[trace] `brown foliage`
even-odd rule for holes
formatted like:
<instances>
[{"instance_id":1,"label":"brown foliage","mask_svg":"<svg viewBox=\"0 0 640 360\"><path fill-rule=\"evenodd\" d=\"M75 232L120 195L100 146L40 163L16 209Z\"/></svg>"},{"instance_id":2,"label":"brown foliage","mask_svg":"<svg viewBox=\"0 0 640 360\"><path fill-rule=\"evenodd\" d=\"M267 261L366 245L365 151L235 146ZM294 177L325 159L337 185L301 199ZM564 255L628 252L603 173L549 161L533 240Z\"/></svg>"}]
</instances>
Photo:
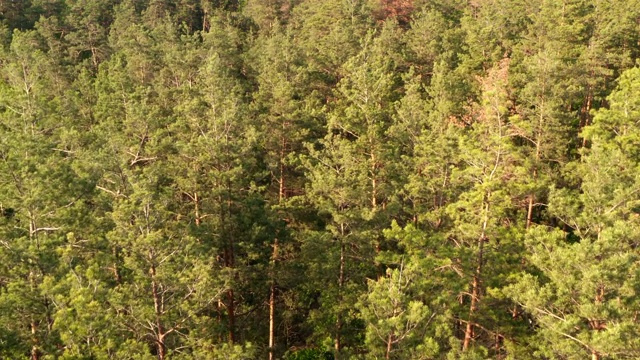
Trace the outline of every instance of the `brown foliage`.
<instances>
[{"instance_id":1,"label":"brown foliage","mask_svg":"<svg viewBox=\"0 0 640 360\"><path fill-rule=\"evenodd\" d=\"M379 7L374 15L377 20L383 21L389 18L395 18L401 25L405 25L409 23L411 14L414 11L413 0L380 0Z\"/></svg>"}]
</instances>

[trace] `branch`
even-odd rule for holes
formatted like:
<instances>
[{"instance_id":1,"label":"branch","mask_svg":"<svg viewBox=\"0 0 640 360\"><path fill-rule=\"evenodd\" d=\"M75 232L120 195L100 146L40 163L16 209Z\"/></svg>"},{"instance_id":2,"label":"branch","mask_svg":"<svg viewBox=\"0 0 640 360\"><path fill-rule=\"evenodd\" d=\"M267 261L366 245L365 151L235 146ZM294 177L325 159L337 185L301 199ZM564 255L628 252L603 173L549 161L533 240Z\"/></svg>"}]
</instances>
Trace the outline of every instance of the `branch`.
<instances>
[{"instance_id":1,"label":"branch","mask_svg":"<svg viewBox=\"0 0 640 360\"><path fill-rule=\"evenodd\" d=\"M113 191L101 186L96 185L96 188L100 190L104 191L114 196L115 197L127 197L122 194L121 194L119 190L116 192Z\"/></svg>"},{"instance_id":2,"label":"branch","mask_svg":"<svg viewBox=\"0 0 640 360\"><path fill-rule=\"evenodd\" d=\"M139 157L129 152L130 155L134 155L135 157L135 159L131 160L129 166L132 167L138 164L139 163L145 163L157 160L157 157Z\"/></svg>"},{"instance_id":3,"label":"branch","mask_svg":"<svg viewBox=\"0 0 640 360\"><path fill-rule=\"evenodd\" d=\"M58 227L44 227L42 228L37 228L31 231L31 235L33 235L37 233L37 232L44 231L56 231L61 229Z\"/></svg>"},{"instance_id":4,"label":"branch","mask_svg":"<svg viewBox=\"0 0 640 360\"><path fill-rule=\"evenodd\" d=\"M563 322L566 322L566 319L565 319L550 312L546 310L538 308L532 308L535 310L541 313L552 317ZM525 308L524 304L519 304Z\"/></svg>"},{"instance_id":5,"label":"branch","mask_svg":"<svg viewBox=\"0 0 640 360\"><path fill-rule=\"evenodd\" d=\"M615 204L615 205L605 212L605 214L608 214L612 212L621 205L625 203L627 200L626 196L624 199ZM640 191L640 188L637 188L630 192L627 196L630 196Z\"/></svg>"},{"instance_id":6,"label":"branch","mask_svg":"<svg viewBox=\"0 0 640 360\"><path fill-rule=\"evenodd\" d=\"M496 331L493 331L488 329L477 323L470 321L464 320L459 318L455 319L459 321L462 323L466 324L470 324L473 326L481 329L487 333L492 335L496 335L505 339L512 341L514 339L512 339L507 336Z\"/></svg>"},{"instance_id":7,"label":"branch","mask_svg":"<svg viewBox=\"0 0 640 360\"><path fill-rule=\"evenodd\" d=\"M64 149L52 148L52 150L62 152L68 154L75 154L75 151L66 150Z\"/></svg>"}]
</instances>

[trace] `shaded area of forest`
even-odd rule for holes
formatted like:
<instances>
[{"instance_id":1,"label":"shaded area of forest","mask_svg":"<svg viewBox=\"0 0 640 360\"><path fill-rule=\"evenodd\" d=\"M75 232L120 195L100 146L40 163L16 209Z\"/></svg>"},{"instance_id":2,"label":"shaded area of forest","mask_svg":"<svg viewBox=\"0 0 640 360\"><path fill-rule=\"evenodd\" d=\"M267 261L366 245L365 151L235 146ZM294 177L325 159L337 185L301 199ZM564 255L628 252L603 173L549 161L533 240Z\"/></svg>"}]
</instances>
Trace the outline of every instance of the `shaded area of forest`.
<instances>
[{"instance_id":1,"label":"shaded area of forest","mask_svg":"<svg viewBox=\"0 0 640 360\"><path fill-rule=\"evenodd\" d=\"M640 359L640 129L640 2L636 0L412 0L0 0L0 359L560 359Z\"/></svg>"}]
</instances>

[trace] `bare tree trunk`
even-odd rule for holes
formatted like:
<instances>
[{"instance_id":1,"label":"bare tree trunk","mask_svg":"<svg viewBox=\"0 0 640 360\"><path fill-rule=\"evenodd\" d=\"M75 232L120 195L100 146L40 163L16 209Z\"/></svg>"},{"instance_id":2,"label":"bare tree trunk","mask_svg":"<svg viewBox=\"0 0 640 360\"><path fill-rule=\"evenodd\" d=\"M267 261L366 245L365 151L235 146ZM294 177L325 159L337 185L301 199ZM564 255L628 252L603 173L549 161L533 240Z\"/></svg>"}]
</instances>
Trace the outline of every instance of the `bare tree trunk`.
<instances>
[{"instance_id":1,"label":"bare tree trunk","mask_svg":"<svg viewBox=\"0 0 640 360\"><path fill-rule=\"evenodd\" d=\"M392 348L393 340L393 336L391 333L388 337L387 342L387 346L386 350L385 359L388 360L390 359L390 355Z\"/></svg>"},{"instance_id":2,"label":"bare tree trunk","mask_svg":"<svg viewBox=\"0 0 640 360\"><path fill-rule=\"evenodd\" d=\"M372 149L371 155L371 159L372 163L371 168L372 185L371 204L374 209L377 207L377 184L376 171L377 167L375 154L374 153Z\"/></svg>"},{"instance_id":3,"label":"bare tree trunk","mask_svg":"<svg viewBox=\"0 0 640 360\"><path fill-rule=\"evenodd\" d=\"M588 93L583 107L581 110L581 118L580 131L590 124L590 112L592 104L593 96L593 90L591 86L588 86ZM582 148L586 147L587 143L586 137L584 137L582 143ZM593 77L593 70L591 74Z\"/></svg>"},{"instance_id":4,"label":"bare tree trunk","mask_svg":"<svg viewBox=\"0 0 640 360\"><path fill-rule=\"evenodd\" d=\"M208 12L206 9L203 11L203 15L202 32L204 33L208 33L210 28L209 19L208 21L209 16Z\"/></svg>"},{"instance_id":5,"label":"bare tree trunk","mask_svg":"<svg viewBox=\"0 0 640 360\"><path fill-rule=\"evenodd\" d=\"M30 324L31 329L32 339L34 343L31 350L31 360L40 360L40 352L37 345L38 342L36 334L37 332L37 326L36 322L32 320Z\"/></svg>"},{"instance_id":6,"label":"bare tree trunk","mask_svg":"<svg viewBox=\"0 0 640 360\"><path fill-rule=\"evenodd\" d=\"M275 335L275 331L274 333L275 325L275 286L276 285L272 284L270 289L269 310L269 360L274 360Z\"/></svg>"},{"instance_id":7,"label":"bare tree trunk","mask_svg":"<svg viewBox=\"0 0 640 360\"><path fill-rule=\"evenodd\" d=\"M338 292L339 292L338 299L339 304L342 305L342 290L344 286L345 278L345 245L343 241L344 236L345 232L345 226L343 222L341 225L340 254L338 286L339 287ZM338 354L341 349L341 334L343 322L342 321L342 314L340 309L336 315L336 328L335 349Z\"/></svg>"},{"instance_id":8,"label":"bare tree trunk","mask_svg":"<svg viewBox=\"0 0 640 360\"><path fill-rule=\"evenodd\" d=\"M490 193L486 194L485 213L481 234L478 240L478 248L477 265L472 284L471 298L471 302L469 310L469 319L466 326L465 335L463 343L463 351L467 351L474 336L474 326L473 321L481 294L481 279L483 263L483 253L484 243L486 240L486 231L488 224L488 216L490 208L489 201Z\"/></svg>"},{"instance_id":9,"label":"bare tree trunk","mask_svg":"<svg viewBox=\"0 0 640 360\"><path fill-rule=\"evenodd\" d=\"M530 194L529 196L529 200L527 214L526 225L526 229L529 229L532 223L533 210L535 198L535 196L534 194Z\"/></svg>"},{"instance_id":10,"label":"bare tree trunk","mask_svg":"<svg viewBox=\"0 0 640 360\"><path fill-rule=\"evenodd\" d=\"M528 229L532 226L533 211L535 203L535 194L532 192L529 196L529 201L527 215L526 225L526 229ZM534 182L537 178L538 173L536 168L533 172L533 176Z\"/></svg>"},{"instance_id":11,"label":"bare tree trunk","mask_svg":"<svg viewBox=\"0 0 640 360\"><path fill-rule=\"evenodd\" d=\"M199 201L197 192L194 192L194 198L193 196L195 211L195 222L196 226L198 226L202 223L201 222L199 207Z\"/></svg>"},{"instance_id":12,"label":"bare tree trunk","mask_svg":"<svg viewBox=\"0 0 640 360\"><path fill-rule=\"evenodd\" d=\"M218 323L221 324L223 323L223 314L225 306L224 303L222 295L218 300L216 306L216 311ZM218 334L218 342L222 343L223 341L223 337L221 332L219 333Z\"/></svg>"},{"instance_id":13,"label":"bare tree trunk","mask_svg":"<svg viewBox=\"0 0 640 360\"><path fill-rule=\"evenodd\" d=\"M229 342L233 344L236 340L235 337L235 298L233 289L229 289L227 296L228 302L227 307L229 319L228 318L229 334ZM227 252L227 263L229 268L234 268L234 261L235 263L234 254L234 242L232 236L229 239L229 248Z\"/></svg>"},{"instance_id":14,"label":"bare tree trunk","mask_svg":"<svg viewBox=\"0 0 640 360\"><path fill-rule=\"evenodd\" d=\"M277 237L274 241L272 259L272 272L271 276L272 280L272 283L270 287L269 310L269 360L274 360L275 336L275 299L276 295L275 270L275 265L277 260L278 254L278 241Z\"/></svg>"},{"instance_id":15,"label":"bare tree trunk","mask_svg":"<svg viewBox=\"0 0 640 360\"><path fill-rule=\"evenodd\" d=\"M231 215L232 201L229 199L223 199L221 195L218 197L220 204L225 204L227 207L221 206L220 211L220 218L222 229L222 233L228 235L224 248L223 255L224 266L229 269L233 269L235 266L235 254L234 250L235 244L231 227L227 227L227 220L231 219ZM233 287L227 290L226 296L227 300L226 306L228 318L227 320L228 330L228 340L231 344L235 343L235 297ZM231 184L228 180L226 190L231 194Z\"/></svg>"},{"instance_id":16,"label":"bare tree trunk","mask_svg":"<svg viewBox=\"0 0 640 360\"><path fill-rule=\"evenodd\" d=\"M97 48L92 46L90 50L92 55L92 62L95 70L96 69L97 71L99 64L98 57L98 53Z\"/></svg>"},{"instance_id":17,"label":"bare tree trunk","mask_svg":"<svg viewBox=\"0 0 640 360\"><path fill-rule=\"evenodd\" d=\"M231 226L227 229L227 220L231 220L232 216L232 201L230 197L227 197L224 202L219 202L222 204L226 204L226 209L221 207L222 232L229 234L225 251L225 266L231 269L235 268L235 244L233 231ZM228 290L227 294L228 332L229 341L232 345L236 341L235 326L235 297L233 288ZM230 137L228 133L225 134L225 155L229 158L229 145ZM228 194L233 194L233 189L231 179L226 179L226 189ZM228 125L225 120L225 127L229 126Z\"/></svg>"},{"instance_id":18,"label":"bare tree trunk","mask_svg":"<svg viewBox=\"0 0 640 360\"><path fill-rule=\"evenodd\" d=\"M164 360L166 356L166 348L164 340L165 335L165 331L163 326L161 317L164 311L164 306L162 296L159 291L157 282L155 278L156 276L156 268L152 264L150 272L152 279L152 293L154 304L154 308L157 334L156 332L157 355L159 360Z\"/></svg>"},{"instance_id":19,"label":"bare tree trunk","mask_svg":"<svg viewBox=\"0 0 640 360\"><path fill-rule=\"evenodd\" d=\"M38 347L37 328L37 324L32 315L30 326L33 344L31 351L31 360L40 360L40 352ZM37 226L36 226L34 217L31 211L29 211L29 225L30 229L29 234L31 242L35 241L38 249L39 249L39 244L36 232ZM33 291L38 287L35 283L35 277L32 270L30 270L30 280L31 290Z\"/></svg>"},{"instance_id":20,"label":"bare tree trunk","mask_svg":"<svg viewBox=\"0 0 640 360\"><path fill-rule=\"evenodd\" d=\"M166 357L166 348L164 342L164 337L158 337L157 341L158 355L158 359L160 360L164 360Z\"/></svg>"},{"instance_id":21,"label":"bare tree trunk","mask_svg":"<svg viewBox=\"0 0 640 360\"><path fill-rule=\"evenodd\" d=\"M473 279L471 298L471 303L469 311L469 320L466 325L465 334L463 345L463 351L465 351L470 347L470 343L474 336L474 329L473 320L475 313L477 309L477 303L479 295L480 295L479 290L479 275L477 272Z\"/></svg>"},{"instance_id":22,"label":"bare tree trunk","mask_svg":"<svg viewBox=\"0 0 640 360\"><path fill-rule=\"evenodd\" d=\"M285 159L287 148L287 144L286 140L283 135L281 143L281 147L279 163L279 173L280 171L279 178L279 203L282 203L285 197L286 185L285 181L286 181L284 174L285 172ZM284 124L283 126L283 132L284 130Z\"/></svg>"},{"instance_id":23,"label":"bare tree trunk","mask_svg":"<svg viewBox=\"0 0 640 360\"><path fill-rule=\"evenodd\" d=\"M538 171L537 167L540 160L541 154L542 129L544 117L543 115L545 102L544 104L544 100L540 106L540 113L538 119L538 128L536 132L536 136L535 143L536 147L534 168L532 176L534 182L536 182L538 175ZM535 194L532 192L529 196L529 201L527 215L526 225L526 229L529 229L532 223L534 205L535 203Z\"/></svg>"},{"instance_id":24,"label":"bare tree trunk","mask_svg":"<svg viewBox=\"0 0 640 360\"><path fill-rule=\"evenodd\" d=\"M235 341L235 304L234 293L233 289L230 289L227 294L227 298L228 302L227 307L229 317L228 322L229 329L228 330L229 342L233 344Z\"/></svg>"},{"instance_id":25,"label":"bare tree trunk","mask_svg":"<svg viewBox=\"0 0 640 360\"><path fill-rule=\"evenodd\" d=\"M112 253L114 258L113 269L112 269L116 283L116 284L120 285L122 280L121 275L119 271L117 262L118 260L118 250L116 246L115 245L112 249Z\"/></svg>"},{"instance_id":26,"label":"bare tree trunk","mask_svg":"<svg viewBox=\"0 0 640 360\"><path fill-rule=\"evenodd\" d=\"M276 294L276 287L275 268L278 257L278 239L275 237L273 245L271 279L269 302L269 360L274 360L275 340L275 316ZM285 157L287 153L287 142L284 134L286 131L286 121L282 123L283 133L281 140L279 164L279 183L278 202L280 205L284 201L286 194L285 162Z\"/></svg>"}]
</instances>

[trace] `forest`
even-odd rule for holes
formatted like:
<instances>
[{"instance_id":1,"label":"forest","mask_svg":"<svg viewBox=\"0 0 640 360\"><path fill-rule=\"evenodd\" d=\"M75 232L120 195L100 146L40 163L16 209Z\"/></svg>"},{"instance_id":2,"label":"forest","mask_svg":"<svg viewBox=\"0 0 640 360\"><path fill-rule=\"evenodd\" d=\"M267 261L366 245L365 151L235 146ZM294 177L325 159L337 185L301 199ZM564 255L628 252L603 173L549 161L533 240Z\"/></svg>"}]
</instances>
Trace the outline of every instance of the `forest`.
<instances>
[{"instance_id":1,"label":"forest","mask_svg":"<svg viewBox=\"0 0 640 360\"><path fill-rule=\"evenodd\" d=\"M0 0L0 359L63 360L275 359L294 360L398 359L419 360L607 360L640 359L640 0Z\"/></svg>"}]
</instances>

